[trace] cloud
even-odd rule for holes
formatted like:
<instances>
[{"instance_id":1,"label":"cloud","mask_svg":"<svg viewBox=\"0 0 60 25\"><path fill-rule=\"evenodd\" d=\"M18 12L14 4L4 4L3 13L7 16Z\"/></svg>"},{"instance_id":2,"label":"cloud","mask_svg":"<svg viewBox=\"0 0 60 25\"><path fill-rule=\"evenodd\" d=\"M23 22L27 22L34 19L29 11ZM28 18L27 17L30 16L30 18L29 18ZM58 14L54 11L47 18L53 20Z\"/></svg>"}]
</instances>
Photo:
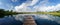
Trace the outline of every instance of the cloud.
<instances>
[{"instance_id":1,"label":"cloud","mask_svg":"<svg viewBox=\"0 0 60 25\"><path fill-rule=\"evenodd\" d=\"M15 10L19 12L33 12L31 8L27 6L30 6L31 2L31 1L28 2L27 0L26 2L21 4L21 5L15 7Z\"/></svg>"},{"instance_id":2,"label":"cloud","mask_svg":"<svg viewBox=\"0 0 60 25\"><path fill-rule=\"evenodd\" d=\"M50 6L46 6L46 4L49 4L48 0L44 0L42 1L37 5L39 6L34 6L33 9L34 7L36 11L55 11L60 10L60 4L58 4L54 6L55 5Z\"/></svg>"},{"instance_id":3,"label":"cloud","mask_svg":"<svg viewBox=\"0 0 60 25\"><path fill-rule=\"evenodd\" d=\"M16 11L23 12L25 12L26 10L26 12L30 10L28 6L30 4L24 3L23 3L19 6L17 6L15 7Z\"/></svg>"},{"instance_id":4,"label":"cloud","mask_svg":"<svg viewBox=\"0 0 60 25\"><path fill-rule=\"evenodd\" d=\"M18 6L15 6L15 10L18 12L31 12L42 11L55 11L60 10L60 4L49 6L50 5L46 6L47 4L51 4L47 1L49 0L42 0L44 1L36 0L28 1L30 0L27 1ZM37 3L40 3L36 5L35 4ZM33 6L34 4L35 6ZM40 1L41 2L39 2L39 1ZM29 7L30 6L32 7Z\"/></svg>"},{"instance_id":5,"label":"cloud","mask_svg":"<svg viewBox=\"0 0 60 25\"><path fill-rule=\"evenodd\" d=\"M60 10L60 4L58 4L54 6L48 6L40 7L39 10L42 11L55 11Z\"/></svg>"},{"instance_id":6,"label":"cloud","mask_svg":"<svg viewBox=\"0 0 60 25\"><path fill-rule=\"evenodd\" d=\"M36 4L39 0L32 0L31 6Z\"/></svg>"},{"instance_id":7,"label":"cloud","mask_svg":"<svg viewBox=\"0 0 60 25\"><path fill-rule=\"evenodd\" d=\"M34 6L35 10L38 11L56 11L60 10L60 4L58 4L54 6L39 6L41 7L37 6Z\"/></svg>"},{"instance_id":8,"label":"cloud","mask_svg":"<svg viewBox=\"0 0 60 25\"><path fill-rule=\"evenodd\" d=\"M34 6L31 10L31 8L27 6L32 6L36 4L39 0L34 0L30 1L26 1L26 3L22 3L21 5L15 7L16 11L19 11L24 12L25 11L26 12L28 11L31 12L29 11L33 12L31 11L36 12L39 8L39 6ZM44 7L45 2L46 4L48 0L43 0L45 1L40 2L41 6L43 5ZM33 9L35 10L32 10Z\"/></svg>"}]
</instances>

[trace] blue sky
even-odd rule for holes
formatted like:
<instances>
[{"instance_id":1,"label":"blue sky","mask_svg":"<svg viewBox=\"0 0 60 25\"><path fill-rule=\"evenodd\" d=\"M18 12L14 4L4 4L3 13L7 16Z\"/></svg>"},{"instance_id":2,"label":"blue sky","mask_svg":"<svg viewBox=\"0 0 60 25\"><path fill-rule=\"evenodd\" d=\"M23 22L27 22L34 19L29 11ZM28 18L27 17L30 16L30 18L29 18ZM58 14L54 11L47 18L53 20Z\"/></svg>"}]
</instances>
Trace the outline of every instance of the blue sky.
<instances>
[{"instance_id":1,"label":"blue sky","mask_svg":"<svg viewBox=\"0 0 60 25\"><path fill-rule=\"evenodd\" d=\"M0 0L0 8L7 10L13 10L19 12L30 12L43 11L55 11L60 10L60 0Z\"/></svg>"}]
</instances>

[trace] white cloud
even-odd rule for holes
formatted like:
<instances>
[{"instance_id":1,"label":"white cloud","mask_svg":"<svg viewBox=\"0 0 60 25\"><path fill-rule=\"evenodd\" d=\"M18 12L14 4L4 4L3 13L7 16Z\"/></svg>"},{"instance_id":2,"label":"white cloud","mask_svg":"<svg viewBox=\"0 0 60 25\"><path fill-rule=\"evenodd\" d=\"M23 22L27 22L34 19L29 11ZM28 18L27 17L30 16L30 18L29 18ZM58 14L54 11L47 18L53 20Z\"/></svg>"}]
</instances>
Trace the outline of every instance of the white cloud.
<instances>
[{"instance_id":1,"label":"white cloud","mask_svg":"<svg viewBox=\"0 0 60 25\"><path fill-rule=\"evenodd\" d=\"M40 11L55 11L60 10L60 4L55 5L57 6L43 6L38 9Z\"/></svg>"},{"instance_id":2,"label":"white cloud","mask_svg":"<svg viewBox=\"0 0 60 25\"><path fill-rule=\"evenodd\" d=\"M25 11L27 12L30 11L29 7L28 7L30 3L29 4L25 3L23 3L20 5L15 7L16 11L22 12L26 12Z\"/></svg>"},{"instance_id":3,"label":"white cloud","mask_svg":"<svg viewBox=\"0 0 60 25\"><path fill-rule=\"evenodd\" d=\"M49 11L60 10L60 4L58 4L54 6L53 5L51 6L47 6L45 5L49 3L48 0L44 0L40 2L39 2L38 6L39 5L38 7L37 5L32 8L35 10L33 10L29 7L27 6L32 6L36 4L39 0L32 0L32 2L28 0L29 1L25 1L27 2L21 4L21 5L15 7L15 10L18 12L30 12L41 11Z\"/></svg>"},{"instance_id":4,"label":"white cloud","mask_svg":"<svg viewBox=\"0 0 60 25\"><path fill-rule=\"evenodd\" d=\"M51 6L46 6L46 4L49 4L48 0L44 0L40 2L39 6L34 6L35 10L38 11L55 11L60 10L60 4L58 4L54 6L53 5Z\"/></svg>"},{"instance_id":5,"label":"white cloud","mask_svg":"<svg viewBox=\"0 0 60 25\"><path fill-rule=\"evenodd\" d=\"M27 6L30 6L31 2L31 1L28 2L27 0L26 2L21 4L21 5L15 7L15 10L19 12L33 12L31 8ZM32 2L32 4L33 4L33 3Z\"/></svg>"},{"instance_id":6,"label":"white cloud","mask_svg":"<svg viewBox=\"0 0 60 25\"><path fill-rule=\"evenodd\" d=\"M33 9L34 7L36 11L46 11L48 9L45 5L50 2L47 1L49 0L44 0L40 2L39 2L38 6L34 6Z\"/></svg>"},{"instance_id":7,"label":"white cloud","mask_svg":"<svg viewBox=\"0 0 60 25\"><path fill-rule=\"evenodd\" d=\"M49 4L48 0L44 0L39 3L40 5L41 6L45 6L48 2Z\"/></svg>"},{"instance_id":8,"label":"white cloud","mask_svg":"<svg viewBox=\"0 0 60 25\"><path fill-rule=\"evenodd\" d=\"M36 4L39 0L32 0L31 6Z\"/></svg>"},{"instance_id":9,"label":"white cloud","mask_svg":"<svg viewBox=\"0 0 60 25\"><path fill-rule=\"evenodd\" d=\"M38 6L34 6L33 8L35 9L33 10L26 6L32 6L36 4L39 0L32 0L32 2L30 1L26 1L26 3L22 3L20 6L16 6L15 8L17 12L18 11L24 12L25 10L25 12L29 11L30 13L31 10L35 12L36 11L38 11L36 10L41 11L43 10L37 10L41 8L40 7ZM48 0L43 0L45 1L40 2L41 6L43 5L44 6L46 5L44 4L48 2ZM47 9L44 8L46 11ZM41 7L42 8L44 7Z\"/></svg>"}]
</instances>

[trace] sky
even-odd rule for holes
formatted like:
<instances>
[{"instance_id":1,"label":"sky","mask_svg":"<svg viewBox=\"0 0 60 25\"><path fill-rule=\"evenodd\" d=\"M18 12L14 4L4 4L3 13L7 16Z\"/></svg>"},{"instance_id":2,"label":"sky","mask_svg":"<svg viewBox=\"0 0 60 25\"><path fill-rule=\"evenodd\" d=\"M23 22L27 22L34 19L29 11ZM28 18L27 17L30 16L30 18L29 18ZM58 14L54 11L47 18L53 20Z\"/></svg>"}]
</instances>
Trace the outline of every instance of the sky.
<instances>
[{"instance_id":1,"label":"sky","mask_svg":"<svg viewBox=\"0 0 60 25\"><path fill-rule=\"evenodd\" d=\"M17 12L32 12L41 11L45 11L43 12L48 11L56 11L60 10L60 0L0 0L0 9L11 10L13 10Z\"/></svg>"}]
</instances>

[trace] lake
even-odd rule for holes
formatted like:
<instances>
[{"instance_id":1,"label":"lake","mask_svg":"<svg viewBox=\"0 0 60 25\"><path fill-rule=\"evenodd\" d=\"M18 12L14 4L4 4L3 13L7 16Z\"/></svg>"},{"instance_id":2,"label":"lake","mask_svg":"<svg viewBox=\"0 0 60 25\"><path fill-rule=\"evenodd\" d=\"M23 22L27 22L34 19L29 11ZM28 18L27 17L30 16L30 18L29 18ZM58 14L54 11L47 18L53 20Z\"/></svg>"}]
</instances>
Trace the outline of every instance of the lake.
<instances>
[{"instance_id":1,"label":"lake","mask_svg":"<svg viewBox=\"0 0 60 25\"><path fill-rule=\"evenodd\" d=\"M37 25L60 25L60 17L47 14L17 14L19 15L14 15L4 16L0 16L0 25L23 25L23 20L25 15L31 15L34 19Z\"/></svg>"}]
</instances>

